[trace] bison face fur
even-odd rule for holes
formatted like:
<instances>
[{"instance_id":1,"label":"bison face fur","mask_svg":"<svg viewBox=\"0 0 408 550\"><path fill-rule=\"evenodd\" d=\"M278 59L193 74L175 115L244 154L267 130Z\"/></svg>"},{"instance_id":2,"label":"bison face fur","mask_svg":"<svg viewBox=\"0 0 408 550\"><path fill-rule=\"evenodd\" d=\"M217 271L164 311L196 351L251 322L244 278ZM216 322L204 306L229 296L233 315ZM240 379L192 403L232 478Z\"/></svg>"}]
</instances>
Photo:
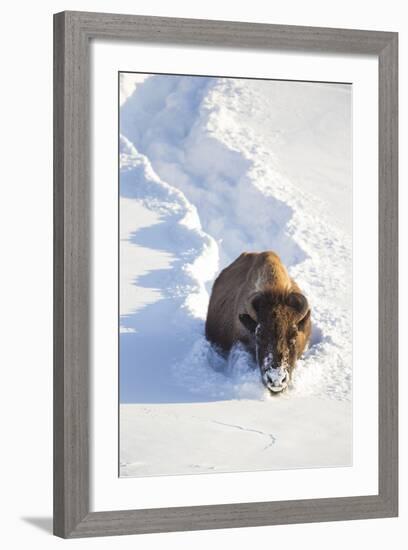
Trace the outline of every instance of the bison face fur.
<instances>
[{"instance_id":1,"label":"bison face fur","mask_svg":"<svg viewBox=\"0 0 408 550\"><path fill-rule=\"evenodd\" d=\"M307 300L301 293L292 292L285 296L281 296L270 293L260 293L252 301L252 309L256 316L256 319L246 313L239 315L239 319L250 334L250 343L260 369L263 383L272 393L278 393L286 389L291 379L297 358L302 354L310 334L310 311Z\"/></svg>"},{"instance_id":2,"label":"bison face fur","mask_svg":"<svg viewBox=\"0 0 408 550\"><path fill-rule=\"evenodd\" d=\"M275 394L285 389L290 381L295 364L307 346L311 332L310 307L300 288L292 278L276 253L270 250L262 252L244 252L220 273L213 285L206 320L206 338L219 349L226 353L230 351L235 343L240 342L252 353L259 366L264 384Z\"/></svg>"}]
</instances>

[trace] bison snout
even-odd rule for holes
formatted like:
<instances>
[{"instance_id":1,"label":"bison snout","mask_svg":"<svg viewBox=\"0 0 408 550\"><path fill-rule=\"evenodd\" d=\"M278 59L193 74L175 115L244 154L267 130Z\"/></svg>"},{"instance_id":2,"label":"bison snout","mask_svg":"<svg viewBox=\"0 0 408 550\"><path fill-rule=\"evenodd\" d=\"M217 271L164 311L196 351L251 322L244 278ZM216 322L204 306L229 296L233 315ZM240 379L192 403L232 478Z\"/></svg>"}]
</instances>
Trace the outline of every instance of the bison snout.
<instances>
[{"instance_id":1,"label":"bison snout","mask_svg":"<svg viewBox=\"0 0 408 550\"><path fill-rule=\"evenodd\" d=\"M286 368L278 367L276 368L270 368L263 373L263 381L266 386L273 392L279 392L283 390L287 387L289 380L289 374Z\"/></svg>"}]
</instances>

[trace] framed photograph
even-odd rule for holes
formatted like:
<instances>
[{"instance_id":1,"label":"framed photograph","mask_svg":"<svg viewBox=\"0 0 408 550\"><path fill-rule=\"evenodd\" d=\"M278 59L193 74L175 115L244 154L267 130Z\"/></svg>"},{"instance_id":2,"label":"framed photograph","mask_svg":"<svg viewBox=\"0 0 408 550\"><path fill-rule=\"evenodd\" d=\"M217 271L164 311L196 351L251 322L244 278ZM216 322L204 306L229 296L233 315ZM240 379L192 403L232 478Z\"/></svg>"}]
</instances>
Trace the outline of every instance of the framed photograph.
<instances>
[{"instance_id":1,"label":"framed photograph","mask_svg":"<svg viewBox=\"0 0 408 550\"><path fill-rule=\"evenodd\" d=\"M63 11L54 16L54 307L54 533L65 538L387 517L398 514L397 202L398 34L389 32L317 28Z\"/></svg>"}]
</instances>

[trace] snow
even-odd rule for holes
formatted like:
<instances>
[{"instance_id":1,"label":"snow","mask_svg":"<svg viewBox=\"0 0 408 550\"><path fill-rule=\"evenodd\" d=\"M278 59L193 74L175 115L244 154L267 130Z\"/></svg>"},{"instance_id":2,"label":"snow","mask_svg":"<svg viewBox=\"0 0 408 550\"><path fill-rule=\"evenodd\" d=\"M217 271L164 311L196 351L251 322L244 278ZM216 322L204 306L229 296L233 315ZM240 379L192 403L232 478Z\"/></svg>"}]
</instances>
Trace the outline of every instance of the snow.
<instances>
[{"instance_id":1,"label":"snow","mask_svg":"<svg viewBox=\"0 0 408 550\"><path fill-rule=\"evenodd\" d=\"M122 106L125 102L133 93L138 84L143 83L149 75L137 73L120 73L119 79L120 101L120 106Z\"/></svg>"},{"instance_id":2,"label":"snow","mask_svg":"<svg viewBox=\"0 0 408 550\"><path fill-rule=\"evenodd\" d=\"M121 74L120 148L120 319L121 475L128 476L276 468L350 465L351 431L352 329L351 310L352 256L351 235L351 88L347 85L191 77ZM237 344L226 359L218 355L205 340L203 330L211 284L217 274L243 251L259 251L269 249L277 252L312 304L314 329L310 348L296 368L294 379L285 395L273 396L265 389L252 360L243 347ZM258 432L273 434L277 441L261 452ZM219 451L209 452L208 441ZM160 459L168 447L170 456Z\"/></svg>"},{"instance_id":3,"label":"snow","mask_svg":"<svg viewBox=\"0 0 408 550\"><path fill-rule=\"evenodd\" d=\"M351 423L350 409L345 410L340 401L332 400L323 402L318 398L299 397L295 400L290 398L271 399L261 408L256 400L221 401L204 403L145 405L121 405L121 476L126 477L157 475L164 472L168 475L184 473L211 473L276 469L309 468L318 466L337 467L351 462L351 441L349 435ZM319 410L324 405L326 413L323 418L319 418ZM286 436L296 433L296 438ZM328 437L331 443L327 444Z\"/></svg>"}]
</instances>

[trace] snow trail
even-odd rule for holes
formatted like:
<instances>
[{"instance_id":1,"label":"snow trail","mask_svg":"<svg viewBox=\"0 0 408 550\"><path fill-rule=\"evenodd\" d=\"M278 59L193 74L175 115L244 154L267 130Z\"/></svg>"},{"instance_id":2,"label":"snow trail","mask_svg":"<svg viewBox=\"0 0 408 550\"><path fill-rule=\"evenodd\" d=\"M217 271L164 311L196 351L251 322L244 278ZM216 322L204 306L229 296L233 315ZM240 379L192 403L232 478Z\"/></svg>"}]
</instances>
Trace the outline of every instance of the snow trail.
<instances>
[{"instance_id":1,"label":"snow trail","mask_svg":"<svg viewBox=\"0 0 408 550\"><path fill-rule=\"evenodd\" d=\"M303 119L299 98L304 98L313 116L321 117L314 87L305 85L298 93L290 92L286 112L296 114L281 121L278 110L283 108L276 99L286 96L278 88L292 84L197 77L152 76L138 83L121 108L121 196L138 201L145 209L158 215L158 223L142 225L122 239L136 247L167 254L166 269L155 269L127 283L159 292L160 299L149 305L122 315L121 355L122 401L135 402L247 398L268 399L248 354L238 346L226 361L215 354L203 337L203 328L209 292L215 275L245 250L275 250L306 293L312 306L314 331L311 348L298 365L291 393L310 394L349 400L351 384L351 237L344 229L346 214L334 220L327 217L327 201L312 193L314 182L323 179L325 162L321 174L312 161L321 160L322 145L317 147L315 138L310 135L310 165L306 164L304 179L284 160L302 126L309 127ZM338 131L338 121L326 116L323 123L319 118L317 137L324 142L325 132L333 133L333 123ZM153 376L139 364L153 364ZM345 90L338 88L339 102ZM139 330L140 339L134 334L128 330ZM342 178L346 179L347 171L343 168ZM146 379L151 380L146 392ZM332 159L333 150L326 154Z\"/></svg>"}]
</instances>

